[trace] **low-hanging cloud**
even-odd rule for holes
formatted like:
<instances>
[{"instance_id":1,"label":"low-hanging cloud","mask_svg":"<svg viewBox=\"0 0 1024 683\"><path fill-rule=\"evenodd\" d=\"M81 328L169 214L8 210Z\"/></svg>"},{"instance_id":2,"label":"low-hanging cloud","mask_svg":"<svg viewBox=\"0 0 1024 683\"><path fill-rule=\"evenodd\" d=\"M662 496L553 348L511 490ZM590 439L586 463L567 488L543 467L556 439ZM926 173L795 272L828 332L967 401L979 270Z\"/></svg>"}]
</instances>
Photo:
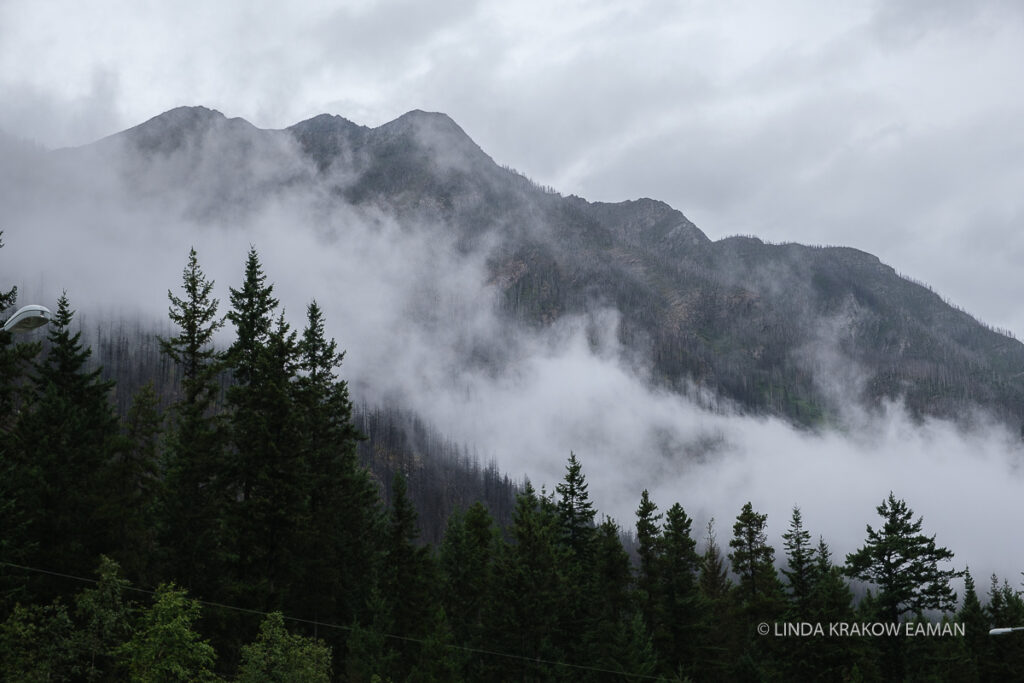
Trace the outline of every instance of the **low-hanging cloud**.
<instances>
[{"instance_id":1,"label":"low-hanging cloud","mask_svg":"<svg viewBox=\"0 0 1024 683\"><path fill-rule=\"evenodd\" d=\"M878 525L874 508L892 491L925 518L925 530L957 553L957 566L970 563L976 576L993 571L1010 578L1024 567L1024 550L1008 544L1024 511L1019 437L980 416L970 432L940 420L913 421L897 403L871 413L842 398L843 389L856 386L856 371L832 384L837 405L845 405L843 429L812 434L777 419L742 415L725 401L692 388L687 396L654 386L636 356L618 343L619 312L601 307L539 329L522 328L500 312L501 293L487 269L488 239L467 254L444 224L398 220L383 209L345 205L329 184L347 182L343 173L323 181L285 138L262 158L253 159L251 183L269 182L285 167L290 177L307 179L287 189L238 198L237 206L220 206L196 190L224 180L225 168L210 157L183 170L171 158L145 179L146 192L139 192L139 178L123 176L117 151L101 166L92 155L54 155L6 140L0 160L0 222L7 247L0 252L3 280L22 286L21 304L30 296L49 305L66 288L74 307L92 316L140 317L159 325L166 319L166 289L177 290L189 247L194 245L225 312L229 286L240 285L246 250L254 244L290 322L301 328L306 304L315 297L326 311L328 331L347 352L343 371L358 402L397 403L416 412L452 439L472 445L513 477L527 476L550 491L562 477L570 450L581 458L597 508L629 528L643 488L663 510L678 500L699 523L715 516L720 543L726 544L734 517L746 500L768 515L769 532L779 552L792 505L801 505L807 529L829 541L839 559L864 541L864 524ZM826 325L819 349L799 350L821 359L822 372L843 366L832 329Z\"/></svg>"}]
</instances>

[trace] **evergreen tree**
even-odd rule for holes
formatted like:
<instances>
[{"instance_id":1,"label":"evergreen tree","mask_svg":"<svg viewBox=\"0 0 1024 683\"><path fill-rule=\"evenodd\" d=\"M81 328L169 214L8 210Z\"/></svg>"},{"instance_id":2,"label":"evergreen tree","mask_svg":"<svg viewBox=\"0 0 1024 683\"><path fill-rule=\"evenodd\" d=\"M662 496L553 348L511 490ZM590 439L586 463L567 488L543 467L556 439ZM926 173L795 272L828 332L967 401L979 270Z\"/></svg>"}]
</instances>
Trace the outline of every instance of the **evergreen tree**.
<instances>
[{"instance_id":1,"label":"evergreen tree","mask_svg":"<svg viewBox=\"0 0 1024 683\"><path fill-rule=\"evenodd\" d=\"M900 622L905 614L918 615L930 609L950 610L955 606L955 596L948 582L961 573L951 569L940 569L939 562L949 561L954 555L947 548L936 546L935 538L922 535L923 517L913 521L913 512L903 500L898 501L892 493L876 509L885 524L877 531L867 524L868 537L864 546L846 557L846 575L874 584L878 589L875 599L877 620L892 623ZM887 675L894 680L900 680L905 672L904 637L890 637L881 642L883 665Z\"/></svg>"},{"instance_id":2,"label":"evergreen tree","mask_svg":"<svg viewBox=\"0 0 1024 683\"><path fill-rule=\"evenodd\" d=\"M555 506L543 496L539 497L528 481L524 491L518 495L511 530L511 543L503 547L497 567L495 600L491 604L492 613L488 620L491 631L488 638L496 650L533 660L561 661L565 657L558 645L566 639L562 629L565 619L566 578L563 571L568 559L568 550L559 543L560 527ZM494 662L497 669L487 677L491 680L508 680L514 678L550 677L554 674L548 665L512 660Z\"/></svg>"},{"instance_id":3,"label":"evergreen tree","mask_svg":"<svg viewBox=\"0 0 1024 683\"><path fill-rule=\"evenodd\" d=\"M696 542L691 535L692 521L679 503L675 503L667 511L665 517L666 521L662 537L662 554L660 561L658 594L662 602L661 614L662 620L655 632L655 641L661 660L674 673L682 672L693 673L693 667L698 655L697 645L701 641L704 606L699 594L697 579L701 562L696 550Z\"/></svg>"},{"instance_id":4,"label":"evergreen tree","mask_svg":"<svg viewBox=\"0 0 1024 683\"><path fill-rule=\"evenodd\" d=\"M661 514L655 514L658 506L650 499L648 491L644 489L641 495L641 500L636 512L637 550L639 558L639 569L637 576L638 597L646 626L652 632L661 619L657 613L659 598L657 593L658 581L658 567L661 540L659 524Z\"/></svg>"},{"instance_id":5,"label":"evergreen tree","mask_svg":"<svg viewBox=\"0 0 1024 683\"><path fill-rule=\"evenodd\" d=\"M256 375L260 356L268 340L273 324L273 313L279 302L273 295L273 285L267 283L256 248L251 246L247 256L242 287L238 289L230 288L231 311L226 316L236 328L236 339L227 352L227 358L237 384L244 387L252 383Z\"/></svg>"},{"instance_id":6,"label":"evergreen tree","mask_svg":"<svg viewBox=\"0 0 1024 683\"><path fill-rule=\"evenodd\" d=\"M629 557L622 545L619 526L610 518L606 518L597 528L594 544L593 563L588 577L589 585L588 599L589 615L584 637L588 653L587 660L598 663L603 668L615 668L612 664L621 660L624 654L611 646L621 636L623 627L631 621L634 611L631 588L632 570Z\"/></svg>"},{"instance_id":7,"label":"evergreen tree","mask_svg":"<svg viewBox=\"0 0 1024 683\"><path fill-rule=\"evenodd\" d=\"M226 316L236 326L236 339L225 355L234 382L227 392L230 415L231 443L217 476L216 490L226 511L223 517L230 583L228 590L240 604L261 609L282 609L299 583L297 558L301 553L307 488L304 461L300 451L294 384L297 378L299 357L297 334L291 330L282 313L275 319L271 316L277 304L254 249L249 251L242 288L230 290L232 309Z\"/></svg>"},{"instance_id":8,"label":"evergreen tree","mask_svg":"<svg viewBox=\"0 0 1024 683\"><path fill-rule=\"evenodd\" d=\"M440 551L440 564L442 575L442 600L457 642L473 647L484 646L484 625L485 613L493 591L494 567L498 538L491 516L482 503L476 502L464 513L457 511L450 516Z\"/></svg>"},{"instance_id":9,"label":"evergreen tree","mask_svg":"<svg viewBox=\"0 0 1024 683\"><path fill-rule=\"evenodd\" d=\"M729 543L732 550L729 556L733 571L740 577L735 596L743 619L740 626L742 635L746 640L744 655L733 672L736 677L744 678L776 675L773 668L774 662L773 654L777 654L777 644L758 636L755 630L758 623L769 623L780 619L785 608L783 590L774 565L774 548L768 544L765 530L767 515L754 512L751 502L746 502L733 527L733 537Z\"/></svg>"},{"instance_id":10,"label":"evergreen tree","mask_svg":"<svg viewBox=\"0 0 1024 683\"><path fill-rule=\"evenodd\" d=\"M436 587L438 583L435 564L427 547L419 545L416 513L407 495L406 483L403 475L396 473L392 488L392 499L385 535L385 552L380 586L383 596L390 602L389 609L396 636L409 639L421 639L430 634L436 605ZM393 673L397 681L411 670L418 657L417 645L407 639L392 644L398 656Z\"/></svg>"},{"instance_id":11,"label":"evergreen tree","mask_svg":"<svg viewBox=\"0 0 1024 683\"><path fill-rule=\"evenodd\" d=\"M699 643L701 654L698 660L698 680L730 681L730 670L734 662L732 658L739 651L738 644L742 627L736 618L732 583L728 576L728 570L714 531L714 517L706 525L705 546L701 559L698 587L705 609L707 627Z\"/></svg>"},{"instance_id":12,"label":"evergreen tree","mask_svg":"<svg viewBox=\"0 0 1024 683\"><path fill-rule=\"evenodd\" d=\"M964 579L965 591L962 605L956 616L956 622L964 625L965 635L962 644L962 652L960 656L961 680L981 680L982 669L989 657L989 639L988 630L992 627L978 598L974 581L968 569L965 569Z\"/></svg>"},{"instance_id":13,"label":"evergreen tree","mask_svg":"<svg viewBox=\"0 0 1024 683\"><path fill-rule=\"evenodd\" d=\"M1024 668L1024 640L1019 632L1002 635L991 636L989 640L989 654L982 669L982 679L987 680L1014 680ZM1005 579L1001 584L996 575L992 573L988 603L984 609L991 627L1011 627L1024 624L1024 598L1019 591L1012 588Z\"/></svg>"},{"instance_id":14,"label":"evergreen tree","mask_svg":"<svg viewBox=\"0 0 1024 683\"><path fill-rule=\"evenodd\" d=\"M594 534L594 522L595 512L587 491L588 486L585 477L582 473L582 467L575 454L571 453L564 480L555 487L559 497L557 506L559 519L565 541L578 561L586 561L590 554L590 547Z\"/></svg>"},{"instance_id":15,"label":"evergreen tree","mask_svg":"<svg viewBox=\"0 0 1024 683\"><path fill-rule=\"evenodd\" d=\"M557 644L569 661L581 662L589 660L587 634L593 630L595 603L603 597L591 592L595 587L592 581L592 563L596 530L594 524L595 510L589 498L588 487L581 465L575 454L571 452L563 481L556 485L557 500L556 513L561 533L559 543L568 552L568 561L564 569L566 594L564 598L564 611L560 632L565 638Z\"/></svg>"},{"instance_id":16,"label":"evergreen tree","mask_svg":"<svg viewBox=\"0 0 1024 683\"><path fill-rule=\"evenodd\" d=\"M170 320L177 326L177 335L160 341L162 352L175 362L181 374L182 395L173 407L173 425L168 435L163 494L161 501L161 540L168 553L166 563L170 574L187 588L203 595L217 594L218 578L224 575L225 554L219 531L225 500L216 493L224 457L225 437L222 419L212 409L218 389L218 376L223 367L222 355L213 347L213 337L224 321L217 316L218 300L212 297L213 281L207 279L199 266L196 251L192 248L183 275L183 298L168 290Z\"/></svg>"},{"instance_id":17,"label":"evergreen tree","mask_svg":"<svg viewBox=\"0 0 1024 683\"><path fill-rule=\"evenodd\" d=\"M913 521L913 512L903 500L897 500L892 493L876 510L885 523L878 531L867 525L868 538L864 546L846 557L846 574L878 586L877 598L881 619L896 623L905 614L918 614L931 609L948 610L954 608L955 598L949 581L963 573L950 569L940 569L939 563L951 560L954 553L943 547L936 546L935 539L922 534L923 517Z\"/></svg>"},{"instance_id":18,"label":"evergreen tree","mask_svg":"<svg viewBox=\"0 0 1024 683\"><path fill-rule=\"evenodd\" d=\"M106 514L114 523L114 532L119 541L117 550L113 554L119 559L127 574L144 583L154 578L153 560L158 550L156 533L157 519L157 501L161 493L160 457L162 420L153 383L149 382L135 396L124 422L124 433L122 441L110 466L108 477L111 484L111 491L105 502Z\"/></svg>"},{"instance_id":19,"label":"evergreen tree","mask_svg":"<svg viewBox=\"0 0 1024 683\"><path fill-rule=\"evenodd\" d=\"M117 421L108 396L114 382L101 380L101 368L90 369L87 364L92 351L81 344L80 332L70 333L73 314L66 295L61 295L48 337L50 348L44 360L35 364L32 382L32 403L23 410L16 428L16 439L22 446L16 468L16 488L22 492L17 503L32 511L29 534L35 545L29 564L64 573L88 573L99 554L109 550L113 543L112 524L103 502L111 492L108 466L118 439ZM37 584L54 586L53 582L42 578Z\"/></svg>"},{"instance_id":20,"label":"evergreen tree","mask_svg":"<svg viewBox=\"0 0 1024 683\"><path fill-rule=\"evenodd\" d=\"M307 324L298 343L298 377L294 384L296 433L296 450L301 461L305 506L300 532L303 561L302 592L292 604L307 618L350 623L359 615L368 598L368 587L365 577L372 575L381 550L379 541L381 521L378 489L359 462L356 447L362 436L352 423L352 407L346 382L334 376L345 355L338 352L335 341L326 337L322 312L314 300L307 308Z\"/></svg>"},{"instance_id":21,"label":"evergreen tree","mask_svg":"<svg viewBox=\"0 0 1024 683\"><path fill-rule=\"evenodd\" d=\"M774 549L768 544L765 530L767 515L757 513L753 510L751 502L746 502L733 528L734 535L730 543L732 551L728 556L734 572L739 576L740 582L738 587L740 602L757 615L770 614L781 593L781 588L774 565Z\"/></svg>"},{"instance_id":22,"label":"evergreen tree","mask_svg":"<svg viewBox=\"0 0 1024 683\"><path fill-rule=\"evenodd\" d=\"M810 534L803 526L801 512L799 506L794 505L789 530L782 534L788 567L781 570L788 583L792 621L799 621L807 618L810 596L814 581L814 550L810 544Z\"/></svg>"}]
</instances>

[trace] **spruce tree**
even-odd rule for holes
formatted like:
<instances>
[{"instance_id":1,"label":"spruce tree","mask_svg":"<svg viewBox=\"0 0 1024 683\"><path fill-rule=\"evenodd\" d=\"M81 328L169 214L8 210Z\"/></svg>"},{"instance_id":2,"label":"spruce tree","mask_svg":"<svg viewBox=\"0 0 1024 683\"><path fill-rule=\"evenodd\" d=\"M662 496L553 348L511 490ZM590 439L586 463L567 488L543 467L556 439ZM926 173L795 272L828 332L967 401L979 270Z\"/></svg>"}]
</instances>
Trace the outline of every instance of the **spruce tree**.
<instances>
[{"instance_id":1,"label":"spruce tree","mask_svg":"<svg viewBox=\"0 0 1024 683\"><path fill-rule=\"evenodd\" d=\"M697 644L701 641L704 606L699 593L697 579L700 568L700 558L696 551L696 543L691 534L692 521L679 503L675 503L666 511L662 542L659 576L660 615L662 620L655 631L654 636L661 660L674 672L694 673L692 667L698 653Z\"/></svg>"},{"instance_id":2,"label":"spruce tree","mask_svg":"<svg viewBox=\"0 0 1024 683\"><path fill-rule=\"evenodd\" d=\"M733 527L734 536L729 545L732 550L728 555L733 571L739 576L738 597L747 610L756 616L769 615L778 608L781 595L781 587L774 565L774 548L768 544L765 530L767 515L757 513L753 510L751 502L747 502L743 507Z\"/></svg>"},{"instance_id":3,"label":"spruce tree","mask_svg":"<svg viewBox=\"0 0 1024 683\"><path fill-rule=\"evenodd\" d=\"M226 499L216 492L224 457L225 437L223 421L214 411L219 375L223 368L223 358L213 345L213 336L224 323L217 313L219 302L212 295L214 282L207 279L199 265L196 250L192 248L182 278L183 298L168 290L170 320L176 325L177 335L160 340L161 351L176 364L181 374L182 394L172 408L172 426L168 433L163 494L161 501L161 541L167 552L165 563L171 576L182 585L200 595L211 596L217 592L218 577L224 574L224 552L219 529Z\"/></svg>"},{"instance_id":4,"label":"spruce tree","mask_svg":"<svg viewBox=\"0 0 1024 683\"><path fill-rule=\"evenodd\" d=\"M813 585L814 575L814 550L810 544L810 533L804 528L800 508L794 505L789 530L782 534L788 567L780 569L787 580L793 621L799 621L807 618L810 595Z\"/></svg>"},{"instance_id":5,"label":"spruce tree","mask_svg":"<svg viewBox=\"0 0 1024 683\"><path fill-rule=\"evenodd\" d=\"M650 498L648 491L644 489L641 495L641 500L636 512L637 550L639 558L639 566L636 580L639 593L638 597L645 623L651 632L655 629L660 620L657 612L659 601L658 590L658 568L661 538L659 524L661 514L655 514L657 506Z\"/></svg>"},{"instance_id":6,"label":"spruce tree","mask_svg":"<svg viewBox=\"0 0 1024 683\"><path fill-rule=\"evenodd\" d=\"M300 532L303 561L302 588L293 603L305 618L326 619L348 624L359 615L369 596L365 578L373 573L381 550L379 541L381 520L378 491L365 468L360 465L356 448L362 436L352 422L352 407L346 383L335 376L345 354L338 352L335 341L326 337L322 311L314 300L307 308L307 324L298 343L298 377L294 384L296 435L295 447L301 461L305 506Z\"/></svg>"},{"instance_id":7,"label":"spruce tree","mask_svg":"<svg viewBox=\"0 0 1024 683\"><path fill-rule=\"evenodd\" d=\"M226 316L235 326L237 336L224 357L233 381L227 392L231 439L215 478L215 490L225 511L223 518L231 594L245 606L272 610L283 609L297 586L305 509L304 462L297 446L299 439L295 405L295 387L299 358L297 334L291 330L282 313L273 317L277 305L254 247L247 256L244 280L240 289L230 289L232 307Z\"/></svg>"},{"instance_id":8,"label":"spruce tree","mask_svg":"<svg viewBox=\"0 0 1024 683\"><path fill-rule=\"evenodd\" d=\"M594 534L594 521L595 511L588 495L586 479L582 472L582 467L575 454L571 452L563 481L556 485L556 491L559 496L557 505L559 519L564 539L576 558L581 561L588 559Z\"/></svg>"}]
</instances>

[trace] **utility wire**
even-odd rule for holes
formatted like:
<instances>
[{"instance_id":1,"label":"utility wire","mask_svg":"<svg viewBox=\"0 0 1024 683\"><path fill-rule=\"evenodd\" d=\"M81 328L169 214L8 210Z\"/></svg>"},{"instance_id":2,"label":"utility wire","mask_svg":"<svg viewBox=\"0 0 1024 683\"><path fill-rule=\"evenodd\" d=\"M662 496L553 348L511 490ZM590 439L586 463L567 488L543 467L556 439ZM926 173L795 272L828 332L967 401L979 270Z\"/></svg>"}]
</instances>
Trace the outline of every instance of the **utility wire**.
<instances>
[{"instance_id":1,"label":"utility wire","mask_svg":"<svg viewBox=\"0 0 1024 683\"><path fill-rule=\"evenodd\" d=\"M660 676L628 672L565 662L524 656L515 654L444 643L444 647L472 653L508 658L534 664L543 664L570 668L594 672L614 674L638 679L655 680L665 680ZM87 583L98 584L98 579L77 576L29 566L22 565L0 560L0 565L9 567ZM188 598L202 605L256 615L269 616L269 612L236 606L194 598ZM354 627L283 615L284 620L320 627L330 628L347 631L355 631ZM386 633L378 635L391 639L422 644L426 643L425 639ZM156 591L132 586L124 586L123 589L156 596Z\"/></svg>"}]
</instances>

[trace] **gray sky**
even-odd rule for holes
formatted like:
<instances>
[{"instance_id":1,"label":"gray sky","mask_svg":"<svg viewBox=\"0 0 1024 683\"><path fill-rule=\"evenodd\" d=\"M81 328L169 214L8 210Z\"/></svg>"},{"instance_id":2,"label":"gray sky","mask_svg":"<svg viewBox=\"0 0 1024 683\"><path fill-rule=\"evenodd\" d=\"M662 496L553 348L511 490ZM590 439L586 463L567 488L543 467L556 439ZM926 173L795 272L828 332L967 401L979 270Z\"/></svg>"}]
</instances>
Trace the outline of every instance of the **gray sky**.
<instances>
[{"instance_id":1,"label":"gray sky","mask_svg":"<svg viewBox=\"0 0 1024 683\"><path fill-rule=\"evenodd\" d=\"M1024 231L1024 146L1024 5L1016 2L633 2L572 2L437 2L269 3L53 2L0 0L0 132L49 148L90 142L183 104L203 104L267 128L283 127L326 111L374 127L414 108L447 112L496 160L564 193L605 201L654 196L683 211L713 238L744 232L774 241L848 245L867 250L991 324L1024 334ZM895 489L962 559L1012 578L1024 565L1024 549L1005 547L1024 511L1016 437L992 426L966 435L941 422L915 428L896 405L846 435L807 436L776 420L715 415L653 388L621 362L614 311L598 311L594 321L567 319L543 335L515 339L518 361L497 378L461 369L455 349L511 335L495 320L480 261L451 261L449 245L343 213L331 219L357 235L341 249L323 249L321 236L288 230L307 209L301 197L284 198L242 227L216 232L186 222L172 205L141 205L98 168L62 177L38 168L32 149L6 142L0 164L0 202L6 221L3 284L16 275L31 293L33 273L18 271L17 253L44 253L60 281L75 302L112 301L164 314L166 289L178 281L190 242L196 245L224 303L251 241L259 245L269 277L293 316L314 296L326 305L333 332L348 351L344 370L367 401L398 395L447 435L497 457L503 469L553 486L571 449L580 454L598 507L628 526L644 486L664 510L678 499L699 519L718 517L720 542L726 544L733 518L747 499L766 513L776 542L794 503L802 504L809 529L833 542L838 556L855 549L882 498ZM700 464L657 457L702 435L724 439L720 458ZM408 320L426 296L443 303L436 320ZM601 351L593 351L583 328L605 329ZM334 296L370 281L372 298ZM99 240L107 251L101 267L85 255Z\"/></svg>"},{"instance_id":2,"label":"gray sky","mask_svg":"<svg viewBox=\"0 0 1024 683\"><path fill-rule=\"evenodd\" d=\"M374 127L414 108L447 112L494 158L561 192L609 202L649 195L679 208L713 238L742 232L774 241L851 245L871 252L984 320L1024 337L1024 209L1024 5L1013 0L865 2L753 1L678 2L437 0L248 2L0 1L0 130L51 147L86 143L183 104L202 104L266 127L283 127L325 111Z\"/></svg>"}]
</instances>

